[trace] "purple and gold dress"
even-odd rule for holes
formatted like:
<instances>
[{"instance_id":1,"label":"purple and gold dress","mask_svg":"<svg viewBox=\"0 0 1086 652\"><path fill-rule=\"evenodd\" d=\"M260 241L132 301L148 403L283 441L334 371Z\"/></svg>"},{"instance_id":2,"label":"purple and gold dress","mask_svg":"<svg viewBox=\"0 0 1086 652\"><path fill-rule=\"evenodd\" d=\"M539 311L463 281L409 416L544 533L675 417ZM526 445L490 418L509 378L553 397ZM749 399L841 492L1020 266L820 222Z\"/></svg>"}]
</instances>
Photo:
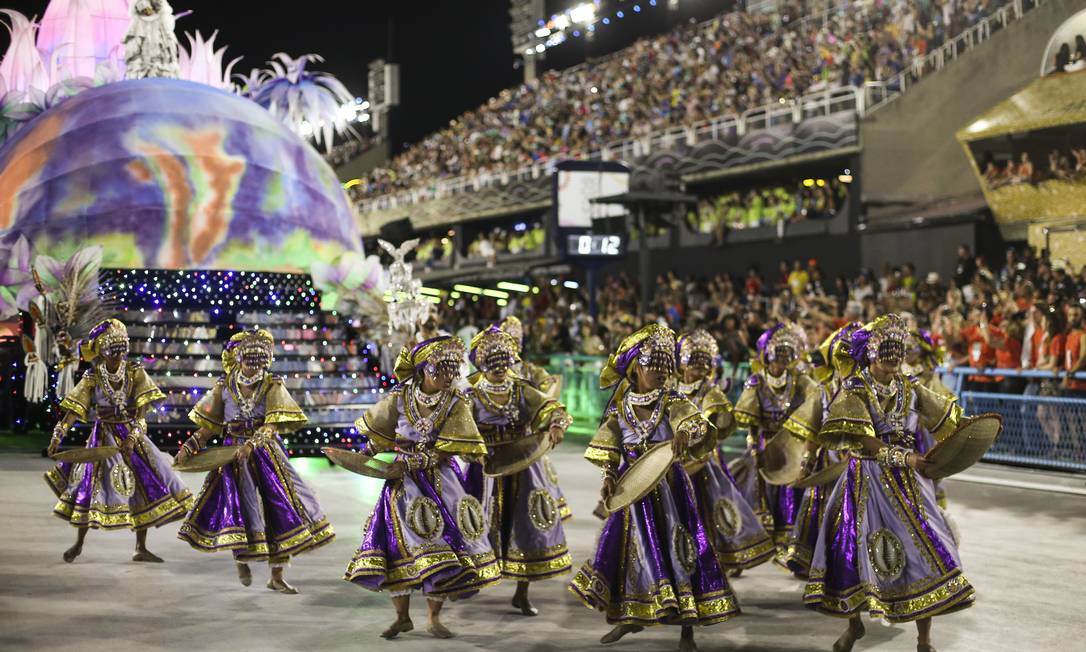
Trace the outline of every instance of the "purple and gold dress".
<instances>
[{"instance_id":1,"label":"purple and gold dress","mask_svg":"<svg viewBox=\"0 0 1086 652\"><path fill-rule=\"evenodd\" d=\"M286 388L282 378L266 373L249 399L244 398L235 385L234 374L222 379L190 410L189 418L203 431L221 437L224 445L241 445L248 440L257 443L244 464L233 461L208 474L195 507L180 529L178 537L202 552L232 551L235 560L242 563L266 561L274 565L286 564L292 557L330 543L335 535L314 494L291 465L278 434L292 432L305 424L307 419ZM266 426L274 427L275 435L261 436L259 429Z\"/></svg>"},{"instance_id":2,"label":"purple and gold dress","mask_svg":"<svg viewBox=\"0 0 1086 652\"><path fill-rule=\"evenodd\" d=\"M778 552L775 561L798 577L804 579L808 576L813 552L819 533L829 494L834 486L830 484L815 486L803 490L791 533L785 544ZM805 440L818 443L817 436L828 410L836 386L836 382L821 386L817 391L810 393L804 403L787 418L783 427ZM824 446L819 446L814 453L814 459L809 462L809 473L814 474L839 462L841 458L840 452Z\"/></svg>"},{"instance_id":3,"label":"purple and gold dress","mask_svg":"<svg viewBox=\"0 0 1086 652\"><path fill-rule=\"evenodd\" d=\"M772 559L775 552L774 542L722 462L715 445L710 453L687 467L691 472L691 479L696 489L699 509L708 524L707 530L721 566L727 570L752 568ZM735 428L733 407L720 387L708 379L693 384L679 383L678 390L701 410L703 414L714 426L718 443L730 436Z\"/></svg>"},{"instance_id":4,"label":"purple and gold dress","mask_svg":"<svg viewBox=\"0 0 1086 652\"><path fill-rule=\"evenodd\" d=\"M369 590L405 594L416 589L433 598L464 597L500 581L501 570L488 539L487 522L480 500L466 491L453 455L476 457L486 455L486 448L472 416L471 400L459 392L446 392L441 402L424 418L415 395L415 381L402 382L355 423L361 433L368 438L365 453L397 451L397 459L409 467L402 479L386 481L373 512L365 524L361 545L346 569L344 579Z\"/></svg>"},{"instance_id":5,"label":"purple and gold dress","mask_svg":"<svg viewBox=\"0 0 1086 652\"><path fill-rule=\"evenodd\" d=\"M665 477L645 498L609 516L602 527L594 559L586 562L571 580L570 589L586 606L604 612L609 623L647 626L660 624L705 625L723 622L739 614L739 606L713 548L708 527L699 509L696 490L681 462L675 462ZM694 404L677 393L665 393L651 406L653 413L647 421L638 420L621 387L584 456L592 463L621 472L655 443L671 441L677 428L691 433L691 456L699 457L708 454L715 442L715 433Z\"/></svg>"},{"instance_id":6,"label":"purple and gold dress","mask_svg":"<svg viewBox=\"0 0 1086 652\"><path fill-rule=\"evenodd\" d=\"M182 519L192 506L193 497L172 467L172 459L157 448L146 436L138 434L139 439L130 455L118 453L102 461L91 463L60 463L45 473L45 479L58 498L53 513L78 528L142 530ZM165 397L140 365L127 361L121 388L109 386L98 365L86 372L78 384L61 402L61 409L73 413L80 421L93 424L86 446L118 446L132 435L134 416L141 410Z\"/></svg>"},{"instance_id":7,"label":"purple and gold dress","mask_svg":"<svg viewBox=\"0 0 1086 652\"><path fill-rule=\"evenodd\" d=\"M502 477L482 479L484 512L489 515L489 537L505 578L526 583L546 579L571 571L572 566L562 521L568 517L568 507L564 512L559 502L558 479L546 458L542 458L523 471ZM514 378L507 402L500 404L484 389L480 374L468 395L472 401L475 421L487 446L492 452L505 445L509 445L525 437L547 431L555 418L565 416L564 408L558 401L543 394L527 381Z\"/></svg>"},{"instance_id":8,"label":"purple and gold dress","mask_svg":"<svg viewBox=\"0 0 1086 652\"><path fill-rule=\"evenodd\" d=\"M873 388L860 376L851 376L833 401L818 437L823 444L849 452L849 465L832 490L815 547L804 599L809 608L834 616L849 616L864 612L894 622L907 622L968 607L974 602L975 590L962 573L962 564L949 526L937 504L933 482L911 469L886 466L863 452L860 441L873 436L890 445L918 451L918 443L929 434L938 442L954 431L962 415L954 397L937 395L904 375L895 378L893 395L881 401Z\"/></svg>"},{"instance_id":9,"label":"purple and gold dress","mask_svg":"<svg viewBox=\"0 0 1086 652\"><path fill-rule=\"evenodd\" d=\"M819 388L810 378L794 369L787 369L785 383L779 389L772 386L764 372L752 374L748 379L734 409L736 423L748 430L748 449L742 456L732 462L731 471L744 496L762 520L779 548L787 543L798 513L802 491L786 485L774 485L766 482L758 472L754 459L754 450L760 454L764 451L767 441L780 431L789 415L803 404L809 395L819 393Z\"/></svg>"}]
</instances>

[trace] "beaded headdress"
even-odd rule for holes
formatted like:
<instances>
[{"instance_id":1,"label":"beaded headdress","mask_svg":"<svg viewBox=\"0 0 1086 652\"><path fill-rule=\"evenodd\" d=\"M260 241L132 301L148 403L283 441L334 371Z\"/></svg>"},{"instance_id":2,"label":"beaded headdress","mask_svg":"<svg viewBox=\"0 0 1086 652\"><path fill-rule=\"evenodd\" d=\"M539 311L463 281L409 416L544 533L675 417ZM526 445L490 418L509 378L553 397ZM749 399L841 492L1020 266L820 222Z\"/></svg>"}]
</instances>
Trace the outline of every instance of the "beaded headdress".
<instances>
[{"instance_id":1,"label":"beaded headdress","mask_svg":"<svg viewBox=\"0 0 1086 652\"><path fill-rule=\"evenodd\" d=\"M712 370L719 355L719 347L715 339L704 329L699 329L683 335L677 340L677 359L680 367L689 366Z\"/></svg>"},{"instance_id":2,"label":"beaded headdress","mask_svg":"<svg viewBox=\"0 0 1086 652\"><path fill-rule=\"evenodd\" d=\"M267 369L274 360L273 350L274 346L274 339L270 332L264 329L257 328L240 332L232 336L223 349L222 356L222 364L224 373L229 374L240 366L243 360L249 361L255 366Z\"/></svg>"},{"instance_id":3,"label":"beaded headdress","mask_svg":"<svg viewBox=\"0 0 1086 652\"><path fill-rule=\"evenodd\" d=\"M864 326L859 322L850 322L834 332L819 345L817 351L821 358L821 363L815 366L813 372L815 379L821 383L827 383L836 376L843 378L853 374L857 365L850 355L851 338L852 334Z\"/></svg>"},{"instance_id":4,"label":"beaded headdress","mask_svg":"<svg viewBox=\"0 0 1086 652\"><path fill-rule=\"evenodd\" d=\"M517 353L518 347L517 342L510 333L506 332L495 326L491 327L478 333L472 340L469 355L470 362L483 372L508 369L518 360Z\"/></svg>"},{"instance_id":5,"label":"beaded headdress","mask_svg":"<svg viewBox=\"0 0 1086 652\"><path fill-rule=\"evenodd\" d=\"M762 333L756 343L757 357L752 366L752 371L757 372L763 370L770 362L780 361L790 366L799 360L805 349L805 336L799 328L793 325L784 323L779 323Z\"/></svg>"},{"instance_id":6,"label":"beaded headdress","mask_svg":"<svg viewBox=\"0 0 1086 652\"><path fill-rule=\"evenodd\" d=\"M911 332L909 344L910 349L918 348L927 365L933 368L940 366L944 363L946 354L945 348L936 344L930 332L923 329L918 329Z\"/></svg>"},{"instance_id":7,"label":"beaded headdress","mask_svg":"<svg viewBox=\"0 0 1086 652\"><path fill-rule=\"evenodd\" d=\"M656 371L674 372L675 356L675 334L670 328L656 324L651 324L642 328L624 339L612 355L601 372L600 381L601 390L612 387L626 377L635 361L644 368Z\"/></svg>"},{"instance_id":8,"label":"beaded headdress","mask_svg":"<svg viewBox=\"0 0 1086 652\"><path fill-rule=\"evenodd\" d=\"M909 338L909 332L906 322L897 314L887 314L880 317L854 332L851 338L850 356L861 366L865 366L878 359L893 359L904 360L906 347Z\"/></svg>"},{"instance_id":9,"label":"beaded headdress","mask_svg":"<svg viewBox=\"0 0 1086 652\"><path fill-rule=\"evenodd\" d=\"M79 354L82 359L89 362L110 351L123 349L124 353L128 353L129 339L126 326L117 319L105 319L89 331L87 338L79 343Z\"/></svg>"},{"instance_id":10,"label":"beaded headdress","mask_svg":"<svg viewBox=\"0 0 1086 652\"><path fill-rule=\"evenodd\" d=\"M409 345L402 348L395 365L395 374L398 380L403 382L414 377L425 369L434 374L455 377L459 375L465 354L465 347L461 338L450 336L438 336L421 342L413 346Z\"/></svg>"}]
</instances>

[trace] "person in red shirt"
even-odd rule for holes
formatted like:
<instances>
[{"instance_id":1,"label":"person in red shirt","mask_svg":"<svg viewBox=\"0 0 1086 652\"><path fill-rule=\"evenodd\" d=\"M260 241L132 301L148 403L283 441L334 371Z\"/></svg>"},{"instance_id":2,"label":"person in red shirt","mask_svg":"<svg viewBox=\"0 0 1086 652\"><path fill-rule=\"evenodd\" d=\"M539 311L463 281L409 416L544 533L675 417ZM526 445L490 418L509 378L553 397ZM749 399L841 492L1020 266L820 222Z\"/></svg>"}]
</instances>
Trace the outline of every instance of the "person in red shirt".
<instances>
[{"instance_id":1,"label":"person in red shirt","mask_svg":"<svg viewBox=\"0 0 1086 652\"><path fill-rule=\"evenodd\" d=\"M989 304L979 304L970 310L969 319L972 325L962 330L961 334L965 341L970 366L980 369L989 368L1016 369L1020 367L1021 341L1007 335L1004 330L990 323L992 312ZM1001 376L987 376L975 375L968 378L968 389L975 391L999 391L1003 389L1013 392L1015 388L1010 386L996 387L992 383L1001 383L1006 379Z\"/></svg>"},{"instance_id":2,"label":"person in red shirt","mask_svg":"<svg viewBox=\"0 0 1086 652\"><path fill-rule=\"evenodd\" d=\"M1086 380L1073 379L1072 374L1086 371L1086 333L1083 322L1084 312L1081 303L1073 303L1068 306L1067 313L1068 324L1064 352L1063 396L1081 399L1086 398ZM1071 456L1079 461L1085 458L1083 440L1086 429L1086 419L1081 412L1068 410L1065 433Z\"/></svg>"}]
</instances>

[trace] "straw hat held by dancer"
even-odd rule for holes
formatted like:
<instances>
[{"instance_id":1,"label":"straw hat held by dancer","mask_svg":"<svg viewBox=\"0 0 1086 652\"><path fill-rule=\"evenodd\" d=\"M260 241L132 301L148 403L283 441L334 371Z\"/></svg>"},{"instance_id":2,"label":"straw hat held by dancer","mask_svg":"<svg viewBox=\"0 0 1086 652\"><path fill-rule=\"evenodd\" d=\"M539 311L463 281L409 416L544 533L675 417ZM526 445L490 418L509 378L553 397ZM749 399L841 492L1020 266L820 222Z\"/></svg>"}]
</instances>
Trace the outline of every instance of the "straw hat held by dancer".
<instances>
[{"instance_id":1,"label":"straw hat held by dancer","mask_svg":"<svg viewBox=\"0 0 1086 652\"><path fill-rule=\"evenodd\" d=\"M860 616L865 612L893 623L917 622L919 652L933 652L930 636L932 617L972 605L975 590L962 573L962 565L950 527L936 503L934 485L924 472L932 470L917 446L929 433L938 442L955 434L962 414L953 397L937 395L900 371L910 336L904 322L895 315L886 315L852 333L848 352L858 368L833 400L818 435L822 444L848 452L848 466L834 486L816 543L804 600L809 607L828 615L850 618L848 628L834 645L835 652L848 652L865 632Z\"/></svg>"},{"instance_id":2,"label":"straw hat held by dancer","mask_svg":"<svg viewBox=\"0 0 1086 652\"><path fill-rule=\"evenodd\" d=\"M772 447L770 453L784 465L794 457L797 464L802 456L803 441L783 428L789 415L803 404L807 397L819 392L817 385L796 367L805 354L804 335L795 325L779 323L759 336L757 343L757 356L752 362L752 371L735 406L734 413L738 425L747 429L747 452L732 464L731 470L746 499L762 518L779 549L786 546L797 514L802 491L787 485L770 483L766 477L767 447Z\"/></svg>"},{"instance_id":3,"label":"straw hat held by dancer","mask_svg":"<svg viewBox=\"0 0 1086 652\"><path fill-rule=\"evenodd\" d=\"M697 490L698 503L720 563L726 571L737 571L752 568L772 559L775 552L773 541L731 477L714 446L704 457L694 460L686 467ZM679 337L677 345L678 376L677 391L696 405L715 428L718 444L736 431L732 405L713 377L719 355L718 344L706 330L696 330Z\"/></svg>"},{"instance_id":4,"label":"straw hat held by dancer","mask_svg":"<svg viewBox=\"0 0 1086 652\"><path fill-rule=\"evenodd\" d=\"M166 398L139 364L127 360L129 341L126 327L120 321L110 319L97 324L79 346L80 357L93 365L61 403L62 417L55 427L48 451L51 456L56 454L65 434L76 421L92 424L85 451L76 452L77 461L63 461L46 473L45 479L58 497L54 513L78 529L76 542L63 555L65 562L71 562L81 554L88 529L130 529L136 531L136 550L132 560L143 562L162 562L146 548L147 529L181 519L192 505L192 495L170 466L170 459L147 438L144 416L154 403Z\"/></svg>"},{"instance_id":5,"label":"straw hat held by dancer","mask_svg":"<svg viewBox=\"0 0 1086 652\"><path fill-rule=\"evenodd\" d=\"M373 591L390 591L397 619L380 635L388 640L414 628L409 612L411 592L420 591L426 596L429 610L428 631L438 639L454 636L439 620L444 599L466 597L500 580L501 571L487 536L487 522L480 501L465 490L454 455L471 459L484 457L487 450L473 418L471 400L453 388L464 362L464 345L458 337L440 336L403 349L397 360L394 373L401 383L355 423L359 431L368 441L359 455L367 457L383 452L395 452L395 460L385 471L386 482L364 530L362 542L346 571L345 579Z\"/></svg>"},{"instance_id":6,"label":"straw hat held by dancer","mask_svg":"<svg viewBox=\"0 0 1086 652\"><path fill-rule=\"evenodd\" d=\"M707 455L717 441L713 427L690 400L665 389L674 372L675 336L671 329L653 324L624 339L601 373L601 388L617 388L584 457L603 468L605 501L612 513L603 525L594 557L583 565L569 587L587 606L602 611L614 628L600 640L610 644L649 625L681 625L680 651L696 650L692 627L726 621L739 613L738 605L709 540L706 521L699 512L695 489L682 463ZM659 472L631 474L631 470L647 468Z\"/></svg>"},{"instance_id":7,"label":"straw hat held by dancer","mask_svg":"<svg viewBox=\"0 0 1086 652\"><path fill-rule=\"evenodd\" d=\"M268 372L273 360L273 337L263 329L240 332L231 338L222 352L224 375L188 414L199 430L183 444L175 459L179 466L209 453L200 453L212 438L218 438L234 452L224 465L209 472L195 506L177 536L202 552L232 551L241 585L250 586L252 579L249 562L267 561L272 569L267 588L286 594L299 592L285 580L282 573L292 557L332 542L335 535L314 494L290 464L279 437L303 426L308 420L284 385L283 379Z\"/></svg>"},{"instance_id":8,"label":"straw hat held by dancer","mask_svg":"<svg viewBox=\"0 0 1086 652\"><path fill-rule=\"evenodd\" d=\"M518 582L512 605L525 615L534 617L538 612L528 600L528 583L564 574L572 568L558 503L557 479L549 462L541 454L561 441L572 420L558 401L544 394L527 381L513 376L509 370L517 361L517 342L508 334L494 326L474 336L469 359L482 372L474 377L469 395L472 400L475 420L490 452L487 476L483 492L485 513L490 515L490 540L501 565L503 577Z\"/></svg>"}]
</instances>

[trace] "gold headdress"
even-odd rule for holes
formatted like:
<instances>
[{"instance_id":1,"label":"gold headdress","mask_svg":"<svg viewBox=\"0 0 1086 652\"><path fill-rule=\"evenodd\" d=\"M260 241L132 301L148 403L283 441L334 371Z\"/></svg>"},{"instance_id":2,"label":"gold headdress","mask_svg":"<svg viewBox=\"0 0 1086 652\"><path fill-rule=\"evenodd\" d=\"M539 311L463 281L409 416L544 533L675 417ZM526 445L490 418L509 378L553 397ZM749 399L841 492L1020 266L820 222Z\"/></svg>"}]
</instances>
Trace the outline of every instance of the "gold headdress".
<instances>
[{"instance_id":1,"label":"gold headdress","mask_svg":"<svg viewBox=\"0 0 1086 652\"><path fill-rule=\"evenodd\" d=\"M223 349L222 356L222 365L225 374L229 375L240 366L242 358L247 351L259 353L267 362L266 366L270 367L273 359L274 338L268 330L258 328L251 330L247 330L234 334Z\"/></svg>"},{"instance_id":2,"label":"gold headdress","mask_svg":"<svg viewBox=\"0 0 1086 652\"><path fill-rule=\"evenodd\" d=\"M91 362L97 358L114 344L124 343L126 348L129 340L126 326L117 319L105 319L89 331L87 338L79 342L79 354L84 361Z\"/></svg>"},{"instance_id":3,"label":"gold headdress","mask_svg":"<svg viewBox=\"0 0 1086 652\"><path fill-rule=\"evenodd\" d=\"M424 365L434 371L443 369L451 373L458 373L464 359L465 347L460 338L451 336L440 336L436 338L428 339L413 346L407 345L401 350L395 365L395 375L400 382L404 382L416 376Z\"/></svg>"},{"instance_id":4,"label":"gold headdress","mask_svg":"<svg viewBox=\"0 0 1086 652\"><path fill-rule=\"evenodd\" d=\"M511 336L515 340L518 355L523 345L523 326L521 321L514 315L509 315L502 320L499 325L500 329Z\"/></svg>"},{"instance_id":5,"label":"gold headdress","mask_svg":"<svg viewBox=\"0 0 1086 652\"><path fill-rule=\"evenodd\" d=\"M498 368L508 368L518 361L518 342L511 334L499 328L493 326L476 334L470 345L469 360L475 367L484 372Z\"/></svg>"},{"instance_id":6,"label":"gold headdress","mask_svg":"<svg viewBox=\"0 0 1086 652\"><path fill-rule=\"evenodd\" d=\"M709 369L713 369L719 354L719 347L715 339L705 329L699 329L683 335L678 339L677 350L678 366L691 366Z\"/></svg>"},{"instance_id":7,"label":"gold headdress","mask_svg":"<svg viewBox=\"0 0 1086 652\"><path fill-rule=\"evenodd\" d=\"M600 388L606 389L614 386L626 377L635 360L640 366L650 369L673 372L675 360L675 334L670 328L656 324L651 324L642 328L624 339L608 360L600 375Z\"/></svg>"}]
</instances>

